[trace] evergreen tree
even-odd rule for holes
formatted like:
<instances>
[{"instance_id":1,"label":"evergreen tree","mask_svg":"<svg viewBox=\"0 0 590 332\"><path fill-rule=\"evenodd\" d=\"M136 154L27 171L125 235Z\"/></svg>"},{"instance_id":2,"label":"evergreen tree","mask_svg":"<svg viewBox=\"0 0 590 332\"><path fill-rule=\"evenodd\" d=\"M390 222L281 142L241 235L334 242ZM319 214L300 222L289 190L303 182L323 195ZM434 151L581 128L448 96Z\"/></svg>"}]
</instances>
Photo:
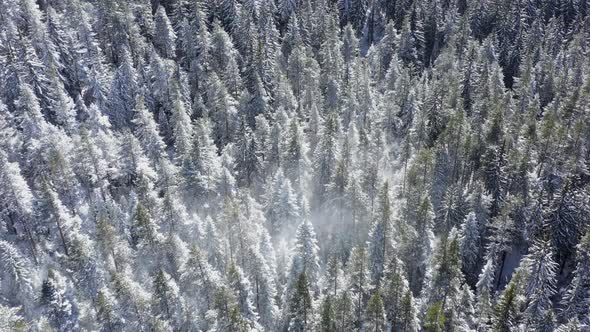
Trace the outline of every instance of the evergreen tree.
<instances>
[{"instance_id":1,"label":"evergreen tree","mask_svg":"<svg viewBox=\"0 0 590 332\"><path fill-rule=\"evenodd\" d=\"M551 309L552 305L551 297L557 292L555 288L557 269L557 265L553 259L553 249L548 241L541 241L534 244L530 250L530 253L523 259L523 263L528 273L528 283L526 288L527 306L525 312L526 325L532 328L542 330L546 330L546 316Z\"/></svg>"},{"instance_id":2,"label":"evergreen tree","mask_svg":"<svg viewBox=\"0 0 590 332\"><path fill-rule=\"evenodd\" d=\"M78 322L75 316L77 310L73 305L62 283L63 279L53 271L51 269L48 273L48 278L43 281L41 288L41 293L39 299L40 303L48 317L53 327L58 331L66 331L78 328Z\"/></svg>"},{"instance_id":3,"label":"evergreen tree","mask_svg":"<svg viewBox=\"0 0 590 332\"><path fill-rule=\"evenodd\" d=\"M170 124L172 128L172 134L174 142L174 146L177 158L182 162L186 157L187 159L191 146L191 142L193 134L193 128L188 110L186 108L184 103L181 98L183 96L177 96L173 102L172 113L170 120Z\"/></svg>"},{"instance_id":4,"label":"evergreen tree","mask_svg":"<svg viewBox=\"0 0 590 332\"><path fill-rule=\"evenodd\" d=\"M262 167L259 155L260 153L255 139L249 127L245 127L244 121L242 121L241 131L242 135L238 143L237 149L238 149L235 163L235 167L237 174L237 178L238 182L249 187L256 183L260 176L262 171Z\"/></svg>"},{"instance_id":5,"label":"evergreen tree","mask_svg":"<svg viewBox=\"0 0 590 332\"><path fill-rule=\"evenodd\" d=\"M334 173L335 162L338 155L337 139L339 128L338 121L335 113L331 113L325 121L322 130L318 147L315 152L314 165L314 188L315 197L314 201L320 206L326 201L326 186L330 181Z\"/></svg>"},{"instance_id":6,"label":"evergreen tree","mask_svg":"<svg viewBox=\"0 0 590 332\"><path fill-rule=\"evenodd\" d=\"M577 247L576 263L576 267L573 273L573 278L568 287L562 299L562 306L563 308L560 314L565 318L570 319L574 319L584 313L584 309L589 300L588 293L588 274L584 272L588 269L590 261L590 233L587 232L581 240Z\"/></svg>"},{"instance_id":7,"label":"evergreen tree","mask_svg":"<svg viewBox=\"0 0 590 332\"><path fill-rule=\"evenodd\" d=\"M5 241L0 241L0 263L2 267L3 273L1 288L3 294L6 298L15 299L20 298L19 303L14 303L12 304L29 305L25 300L29 300L32 293L31 269L26 258L22 256L14 246Z\"/></svg>"},{"instance_id":8,"label":"evergreen tree","mask_svg":"<svg viewBox=\"0 0 590 332\"><path fill-rule=\"evenodd\" d=\"M142 330L147 328L149 318L150 300L150 295L140 284L131 279L129 275L122 273L113 274L113 294L118 301L123 312L122 314L128 321L131 328Z\"/></svg>"},{"instance_id":9,"label":"evergreen tree","mask_svg":"<svg viewBox=\"0 0 590 332\"><path fill-rule=\"evenodd\" d=\"M146 246L151 249L156 244L157 238L157 233L156 226L151 218L147 209L141 202L138 202L134 212L133 222L131 230L131 239L134 246Z\"/></svg>"},{"instance_id":10,"label":"evergreen tree","mask_svg":"<svg viewBox=\"0 0 590 332\"><path fill-rule=\"evenodd\" d=\"M416 331L418 328L414 299L404 272L401 261L396 257L392 257L388 262L383 277L381 295L388 325L395 329L410 331Z\"/></svg>"},{"instance_id":11,"label":"evergreen tree","mask_svg":"<svg viewBox=\"0 0 590 332\"><path fill-rule=\"evenodd\" d=\"M168 58L175 58L176 40L176 36L164 7L158 6L155 17L154 22L155 23L154 30L155 34L153 39L154 45L159 51L162 56Z\"/></svg>"},{"instance_id":12,"label":"evergreen tree","mask_svg":"<svg viewBox=\"0 0 590 332\"><path fill-rule=\"evenodd\" d=\"M142 145L144 152L151 162L153 168L156 168L161 159L164 158L165 149L165 145L159 133L158 127L152 116L145 106L144 98L140 96L136 102L136 106L134 110L134 117L132 121L135 126L134 134Z\"/></svg>"},{"instance_id":13,"label":"evergreen tree","mask_svg":"<svg viewBox=\"0 0 590 332\"><path fill-rule=\"evenodd\" d=\"M505 289L499 297L496 305L494 309L494 315L492 329L494 331L510 331L518 326L520 318L520 313L522 302L523 278L523 271L517 271Z\"/></svg>"},{"instance_id":14,"label":"evergreen tree","mask_svg":"<svg viewBox=\"0 0 590 332\"><path fill-rule=\"evenodd\" d=\"M232 264L229 269L228 273L229 285L232 288L237 299L237 303L242 317L251 324L254 324L258 318L258 314L255 310L252 298L253 296L250 282L239 267Z\"/></svg>"},{"instance_id":15,"label":"evergreen tree","mask_svg":"<svg viewBox=\"0 0 590 332\"><path fill-rule=\"evenodd\" d=\"M479 231L479 225L474 212L469 213L464 221L461 231L461 253L464 272L465 270L467 276L473 278L477 266L477 262L479 251L480 238Z\"/></svg>"},{"instance_id":16,"label":"evergreen tree","mask_svg":"<svg viewBox=\"0 0 590 332\"><path fill-rule=\"evenodd\" d=\"M139 92L138 89L137 74L133 64L133 61L128 50L124 49L122 52L120 64L115 73L110 89L109 116L113 125L117 128L121 128L129 126L130 122L133 117L133 111L136 101L136 97Z\"/></svg>"},{"instance_id":17,"label":"evergreen tree","mask_svg":"<svg viewBox=\"0 0 590 332\"><path fill-rule=\"evenodd\" d=\"M313 309L310 285L305 270L299 274L295 283L294 288L290 297L289 306L288 305L289 310L287 318L287 330L290 331L302 331L300 332L311 330L313 321L312 322Z\"/></svg>"},{"instance_id":18,"label":"evergreen tree","mask_svg":"<svg viewBox=\"0 0 590 332\"><path fill-rule=\"evenodd\" d=\"M217 149L212 139L210 124L208 118L201 118L195 124L190 149L184 160L181 171L184 176L184 182L187 192L195 196L195 198L206 198L209 202L214 198L216 186L221 175L221 161L217 153Z\"/></svg>"},{"instance_id":19,"label":"evergreen tree","mask_svg":"<svg viewBox=\"0 0 590 332\"><path fill-rule=\"evenodd\" d=\"M463 276L461 270L461 261L459 249L459 242L457 229L453 229L450 233L441 235L434 252L430 267L431 275L426 279L427 284L422 291L425 297L427 306L426 314L427 318L424 324L427 329L438 330L450 324L461 324L460 319L460 314L462 309L460 299L462 295L460 287L463 282Z\"/></svg>"},{"instance_id":20,"label":"evergreen tree","mask_svg":"<svg viewBox=\"0 0 590 332\"><path fill-rule=\"evenodd\" d=\"M358 248L353 248L349 264L349 271L347 271L350 279L348 288L349 287L351 294L346 296L351 296L350 302L352 300L355 314L355 326L361 326L363 321L363 312L372 287L370 280L370 273L366 249L363 247L356 247ZM347 299L342 294L341 305L345 305Z\"/></svg>"},{"instance_id":21,"label":"evergreen tree","mask_svg":"<svg viewBox=\"0 0 590 332\"><path fill-rule=\"evenodd\" d=\"M279 169L276 174L271 186L270 196L267 203L266 214L266 219L269 226L269 231L272 236L279 236L283 234L287 231L292 231L301 216L298 202L289 180L285 178L281 169Z\"/></svg>"},{"instance_id":22,"label":"evergreen tree","mask_svg":"<svg viewBox=\"0 0 590 332\"><path fill-rule=\"evenodd\" d=\"M384 322L385 314L384 315L383 301L379 292L379 290L372 295L367 304L366 314L367 318L366 326L367 330L376 332L385 330Z\"/></svg>"},{"instance_id":23,"label":"evergreen tree","mask_svg":"<svg viewBox=\"0 0 590 332\"><path fill-rule=\"evenodd\" d=\"M308 287L314 294L317 293L317 284L319 277L320 269L318 253L319 249L315 232L312 225L308 220L304 220L297 229L290 275L291 284L294 284L301 273L305 273L306 283L309 283Z\"/></svg>"},{"instance_id":24,"label":"evergreen tree","mask_svg":"<svg viewBox=\"0 0 590 332\"><path fill-rule=\"evenodd\" d=\"M181 316L181 309L179 301L179 296L178 294L179 290L176 284L167 273L160 269L156 274L153 282L152 305L152 313L156 316L169 322L173 326L179 326L178 317Z\"/></svg>"},{"instance_id":25,"label":"evergreen tree","mask_svg":"<svg viewBox=\"0 0 590 332\"><path fill-rule=\"evenodd\" d=\"M35 331L407 331L585 331L588 324L588 226L590 218L589 153L590 63L587 58L590 7L584 0L517 1L309 0L168 0L164 1L2 0L0 8L0 331Z\"/></svg>"},{"instance_id":26,"label":"evergreen tree","mask_svg":"<svg viewBox=\"0 0 590 332\"><path fill-rule=\"evenodd\" d=\"M392 234L393 236L393 227L391 219L391 214L392 214L389 195L389 184L386 182L381 189L379 195L379 206L369 236L369 255L371 276L372 280L375 284L379 285L385 268L386 258L391 252L393 244Z\"/></svg>"},{"instance_id":27,"label":"evergreen tree","mask_svg":"<svg viewBox=\"0 0 590 332\"><path fill-rule=\"evenodd\" d=\"M479 313L477 319L477 324L482 328L489 328L493 311L492 303L494 292L494 265L492 260L488 260L484 266L479 276L479 279L476 285L478 298L477 303L477 309Z\"/></svg>"},{"instance_id":28,"label":"evergreen tree","mask_svg":"<svg viewBox=\"0 0 590 332\"><path fill-rule=\"evenodd\" d=\"M252 276L252 287L254 295L254 306L259 316L259 322L264 329L271 330L276 326L279 313L275 298L277 294L275 276L276 267L273 260L274 252L268 253L267 250L273 250L269 241L268 234L263 235L260 245L260 252L252 253L252 271L250 275Z\"/></svg>"},{"instance_id":29,"label":"evergreen tree","mask_svg":"<svg viewBox=\"0 0 590 332\"><path fill-rule=\"evenodd\" d=\"M328 295L324 300L321 306L321 315L320 326L319 330L323 332L331 332L336 331L336 325L335 314L331 297Z\"/></svg>"},{"instance_id":30,"label":"evergreen tree","mask_svg":"<svg viewBox=\"0 0 590 332\"><path fill-rule=\"evenodd\" d=\"M213 131L215 135L214 139L219 149L231 141L235 132L237 123L236 118L236 102L228 93L226 88L222 84L217 75L213 73L210 78L206 92L207 100L207 105L211 119L214 125Z\"/></svg>"},{"instance_id":31,"label":"evergreen tree","mask_svg":"<svg viewBox=\"0 0 590 332\"><path fill-rule=\"evenodd\" d=\"M116 304L114 299L107 288L99 290L96 301L98 309L97 312L97 318L98 322L102 325L102 330L107 331L111 331L115 330L120 327L122 323L120 319L117 315L115 311L115 306Z\"/></svg>"},{"instance_id":32,"label":"evergreen tree","mask_svg":"<svg viewBox=\"0 0 590 332\"><path fill-rule=\"evenodd\" d=\"M284 160L283 165L286 177L289 179L295 188L300 188L305 179L308 164L307 155L307 146L305 145L303 132L299 125L297 117L293 117L289 125L288 136L286 140L285 155L283 159Z\"/></svg>"},{"instance_id":33,"label":"evergreen tree","mask_svg":"<svg viewBox=\"0 0 590 332\"><path fill-rule=\"evenodd\" d=\"M2 203L0 212L4 219L3 226L9 234L23 234L27 238L34 262L38 264L37 246L31 225L29 221L33 213L33 196L26 182L21 173L20 168L17 163L12 163L8 161L4 151L0 150L0 192L2 193L0 202Z\"/></svg>"}]
</instances>

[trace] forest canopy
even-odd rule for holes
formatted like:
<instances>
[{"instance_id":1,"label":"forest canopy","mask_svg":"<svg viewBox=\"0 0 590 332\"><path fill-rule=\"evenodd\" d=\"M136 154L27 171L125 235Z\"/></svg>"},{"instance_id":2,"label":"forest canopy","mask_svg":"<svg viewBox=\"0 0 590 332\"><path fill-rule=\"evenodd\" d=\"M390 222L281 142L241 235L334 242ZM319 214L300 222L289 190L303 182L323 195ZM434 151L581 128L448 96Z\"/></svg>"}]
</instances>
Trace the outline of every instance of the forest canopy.
<instances>
[{"instance_id":1,"label":"forest canopy","mask_svg":"<svg viewBox=\"0 0 590 332\"><path fill-rule=\"evenodd\" d=\"M590 3L585 0L0 0L0 331L220 331L322 331L586 331L590 327Z\"/></svg>"}]
</instances>

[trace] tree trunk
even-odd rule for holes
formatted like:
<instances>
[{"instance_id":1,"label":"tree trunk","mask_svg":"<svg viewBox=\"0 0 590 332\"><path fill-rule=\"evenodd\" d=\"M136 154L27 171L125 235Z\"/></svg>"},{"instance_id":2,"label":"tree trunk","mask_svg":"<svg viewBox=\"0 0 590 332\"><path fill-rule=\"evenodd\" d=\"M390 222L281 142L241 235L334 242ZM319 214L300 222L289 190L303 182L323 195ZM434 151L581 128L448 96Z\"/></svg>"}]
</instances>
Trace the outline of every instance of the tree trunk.
<instances>
[{"instance_id":1,"label":"tree trunk","mask_svg":"<svg viewBox=\"0 0 590 332\"><path fill-rule=\"evenodd\" d=\"M69 256L68 246L67 245L64 234L62 228L59 218L60 217L56 217L56 223L59 231L60 237L62 241L64 247L64 251L67 257L68 256Z\"/></svg>"}]
</instances>

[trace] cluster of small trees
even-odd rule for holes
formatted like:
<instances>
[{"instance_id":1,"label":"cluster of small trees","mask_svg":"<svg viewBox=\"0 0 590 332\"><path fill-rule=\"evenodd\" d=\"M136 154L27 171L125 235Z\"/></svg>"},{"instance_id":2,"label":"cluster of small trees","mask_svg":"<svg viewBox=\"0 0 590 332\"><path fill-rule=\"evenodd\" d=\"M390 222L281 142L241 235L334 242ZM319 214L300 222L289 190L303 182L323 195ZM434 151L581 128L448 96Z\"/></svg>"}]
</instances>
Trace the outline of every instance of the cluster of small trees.
<instances>
[{"instance_id":1,"label":"cluster of small trees","mask_svg":"<svg viewBox=\"0 0 590 332\"><path fill-rule=\"evenodd\" d=\"M2 0L0 12L0 330L63 331L509 331L582 331L590 326L590 64L590 8L585 0L510 1L414 0L137 0L127 1L39 0Z\"/></svg>"}]
</instances>

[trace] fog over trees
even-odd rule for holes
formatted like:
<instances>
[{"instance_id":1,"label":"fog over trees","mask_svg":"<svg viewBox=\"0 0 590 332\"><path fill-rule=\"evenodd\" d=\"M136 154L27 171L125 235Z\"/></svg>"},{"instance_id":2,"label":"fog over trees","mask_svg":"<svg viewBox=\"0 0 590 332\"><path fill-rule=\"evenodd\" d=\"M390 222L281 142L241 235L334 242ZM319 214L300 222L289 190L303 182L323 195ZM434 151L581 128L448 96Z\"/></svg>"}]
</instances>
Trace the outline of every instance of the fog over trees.
<instances>
[{"instance_id":1,"label":"fog over trees","mask_svg":"<svg viewBox=\"0 0 590 332\"><path fill-rule=\"evenodd\" d=\"M590 327L590 2L579 0L0 0L0 331L282 332L391 331L588 331Z\"/></svg>"}]
</instances>

